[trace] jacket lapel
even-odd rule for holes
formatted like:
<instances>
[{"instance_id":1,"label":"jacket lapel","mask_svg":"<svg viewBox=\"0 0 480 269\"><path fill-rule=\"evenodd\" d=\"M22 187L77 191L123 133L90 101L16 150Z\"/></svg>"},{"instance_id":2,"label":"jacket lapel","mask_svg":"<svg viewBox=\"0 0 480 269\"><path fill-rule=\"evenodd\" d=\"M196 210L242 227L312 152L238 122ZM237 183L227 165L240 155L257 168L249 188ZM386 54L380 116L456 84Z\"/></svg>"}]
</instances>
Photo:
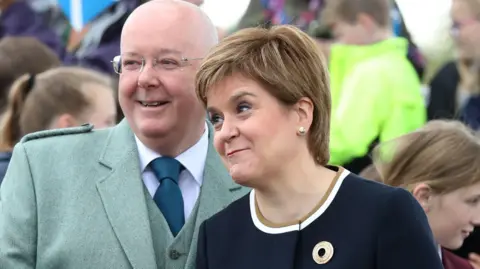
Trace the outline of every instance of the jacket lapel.
<instances>
[{"instance_id":1,"label":"jacket lapel","mask_svg":"<svg viewBox=\"0 0 480 269\"><path fill-rule=\"evenodd\" d=\"M199 206L196 218L196 228L198 228L202 222L221 210L240 197L242 193L245 193L246 188L236 184L232 180L219 156L211 144L209 144L209 148L205 166L204 181L201 188L201 192L199 198Z\"/></svg>"},{"instance_id":2,"label":"jacket lapel","mask_svg":"<svg viewBox=\"0 0 480 269\"><path fill-rule=\"evenodd\" d=\"M249 190L248 188L238 185L232 180L221 159L213 145L213 141L214 131L210 123L208 123L209 133L209 145L204 172L204 178L198 202L198 209L196 217L194 234L192 243L190 247L189 256L187 260L186 268L192 268L195 260L199 227L203 221L222 210L232 202L246 194Z\"/></svg>"},{"instance_id":3,"label":"jacket lapel","mask_svg":"<svg viewBox=\"0 0 480 269\"><path fill-rule=\"evenodd\" d=\"M120 124L113 128L107 140L106 146L100 159L100 164L105 167L105 176L97 182L97 188L102 200L104 208L113 229L125 253L133 268L137 269L152 268L157 268L150 227L146 202L144 198L144 188L139 165L138 151L136 145L133 133L128 125L127 121L123 120Z\"/></svg>"}]
</instances>

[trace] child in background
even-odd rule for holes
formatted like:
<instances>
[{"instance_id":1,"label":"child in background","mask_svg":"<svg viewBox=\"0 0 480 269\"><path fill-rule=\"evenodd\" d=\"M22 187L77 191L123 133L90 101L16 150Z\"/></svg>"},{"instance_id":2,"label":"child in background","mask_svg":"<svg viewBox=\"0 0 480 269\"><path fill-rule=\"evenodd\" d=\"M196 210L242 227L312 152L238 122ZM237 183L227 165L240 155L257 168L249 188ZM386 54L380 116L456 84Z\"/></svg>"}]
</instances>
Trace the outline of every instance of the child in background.
<instances>
[{"instance_id":1,"label":"child in background","mask_svg":"<svg viewBox=\"0 0 480 269\"><path fill-rule=\"evenodd\" d=\"M392 7L389 0L328 0L322 14L322 18L332 29L336 43L330 46L329 65L331 76L332 106L331 139L330 144L331 164L343 166L353 172L358 173L371 163L368 154L376 143L388 140L410 132L422 126L426 120L426 110L424 101L421 91L421 83L413 65L407 60L408 48L408 42L405 38L393 37L390 13Z\"/></svg>"},{"instance_id":2,"label":"child in background","mask_svg":"<svg viewBox=\"0 0 480 269\"><path fill-rule=\"evenodd\" d=\"M480 137L460 122L435 120L428 123L418 130L381 144L373 152L373 158L378 176L371 174L366 176L379 179L384 183L391 186L404 188L411 192L425 211L435 239L439 247L445 269L464 269L479 268L473 255L470 262L450 252L461 247L467 237L480 222ZM370 171L367 170L361 173L365 174Z\"/></svg>"}]
</instances>

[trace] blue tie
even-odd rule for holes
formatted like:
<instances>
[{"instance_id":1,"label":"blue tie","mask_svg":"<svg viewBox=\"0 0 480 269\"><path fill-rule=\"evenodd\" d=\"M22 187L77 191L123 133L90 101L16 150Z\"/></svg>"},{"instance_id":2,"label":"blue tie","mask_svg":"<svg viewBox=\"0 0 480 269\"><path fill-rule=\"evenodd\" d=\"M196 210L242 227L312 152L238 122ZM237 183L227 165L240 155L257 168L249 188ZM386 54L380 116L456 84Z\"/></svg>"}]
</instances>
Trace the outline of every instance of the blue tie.
<instances>
[{"instance_id":1,"label":"blue tie","mask_svg":"<svg viewBox=\"0 0 480 269\"><path fill-rule=\"evenodd\" d=\"M150 166L158 180L160 181L160 185L153 198L158 207L166 219L171 231L174 236L178 234L185 222L184 211L184 206L182 194L178 184L179 175L183 167L177 160L169 157L161 157L154 160L150 163Z\"/></svg>"}]
</instances>

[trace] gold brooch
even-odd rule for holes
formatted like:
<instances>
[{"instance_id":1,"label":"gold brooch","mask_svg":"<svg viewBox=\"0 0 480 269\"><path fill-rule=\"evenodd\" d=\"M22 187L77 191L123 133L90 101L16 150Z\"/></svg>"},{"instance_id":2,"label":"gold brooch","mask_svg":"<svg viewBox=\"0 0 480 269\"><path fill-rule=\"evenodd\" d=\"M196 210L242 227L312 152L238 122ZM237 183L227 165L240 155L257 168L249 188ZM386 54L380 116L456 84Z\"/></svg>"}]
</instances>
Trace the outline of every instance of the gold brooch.
<instances>
[{"instance_id":1,"label":"gold brooch","mask_svg":"<svg viewBox=\"0 0 480 269\"><path fill-rule=\"evenodd\" d=\"M334 248L333 248L332 244L326 241L322 241L315 245L312 254L314 261L318 264L325 264L330 261L333 256L334 252Z\"/></svg>"}]
</instances>

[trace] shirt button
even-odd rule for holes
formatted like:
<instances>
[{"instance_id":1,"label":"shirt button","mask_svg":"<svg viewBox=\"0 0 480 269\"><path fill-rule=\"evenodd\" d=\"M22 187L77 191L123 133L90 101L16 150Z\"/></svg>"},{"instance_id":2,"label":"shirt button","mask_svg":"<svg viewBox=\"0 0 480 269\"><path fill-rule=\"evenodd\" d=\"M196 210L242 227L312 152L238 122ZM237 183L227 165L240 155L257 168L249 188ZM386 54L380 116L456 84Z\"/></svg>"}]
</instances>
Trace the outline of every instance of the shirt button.
<instances>
[{"instance_id":1,"label":"shirt button","mask_svg":"<svg viewBox=\"0 0 480 269\"><path fill-rule=\"evenodd\" d=\"M178 251L174 250L171 250L169 254L169 257L173 260L177 260L181 255Z\"/></svg>"}]
</instances>

